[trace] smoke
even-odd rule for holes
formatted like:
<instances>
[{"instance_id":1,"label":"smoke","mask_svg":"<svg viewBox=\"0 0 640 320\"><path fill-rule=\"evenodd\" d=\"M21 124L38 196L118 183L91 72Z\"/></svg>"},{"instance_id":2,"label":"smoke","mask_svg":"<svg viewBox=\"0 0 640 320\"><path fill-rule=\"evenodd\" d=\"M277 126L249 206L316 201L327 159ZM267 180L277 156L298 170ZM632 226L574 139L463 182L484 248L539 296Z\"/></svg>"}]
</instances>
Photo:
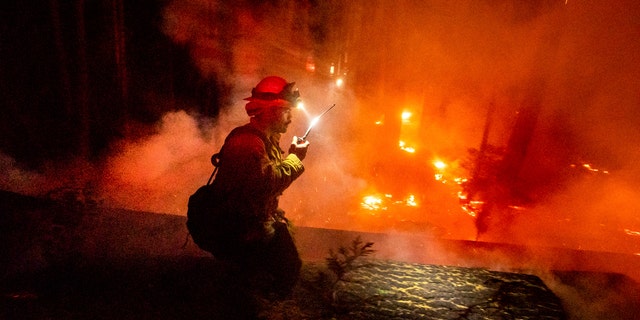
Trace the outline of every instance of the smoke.
<instances>
[{"instance_id":1,"label":"smoke","mask_svg":"<svg viewBox=\"0 0 640 320\"><path fill-rule=\"evenodd\" d=\"M3 189L25 194L32 194L34 190L30 190L25 184L15 182L24 181L38 181L39 177L37 173L25 170L21 170L14 159L0 152L0 168L4 173L0 179L0 185ZM33 188L39 189L38 182L34 182Z\"/></svg>"},{"instance_id":2,"label":"smoke","mask_svg":"<svg viewBox=\"0 0 640 320\"><path fill-rule=\"evenodd\" d=\"M199 186L207 182L206 171L212 171L213 166L206 160L219 143L212 128L207 125L201 127L195 118L182 111L165 114L158 126L156 133L136 141L123 141L114 146L113 156L108 159L103 171L104 180L101 185L102 200L109 206L152 212L185 214L186 198Z\"/></svg>"}]
</instances>

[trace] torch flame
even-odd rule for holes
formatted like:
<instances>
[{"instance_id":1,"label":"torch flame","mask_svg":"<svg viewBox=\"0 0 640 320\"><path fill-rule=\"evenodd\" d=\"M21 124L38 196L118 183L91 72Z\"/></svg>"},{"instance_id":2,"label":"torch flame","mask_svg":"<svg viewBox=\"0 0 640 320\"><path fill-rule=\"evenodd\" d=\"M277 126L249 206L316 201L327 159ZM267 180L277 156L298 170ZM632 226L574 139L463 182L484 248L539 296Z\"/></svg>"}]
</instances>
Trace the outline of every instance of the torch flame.
<instances>
[{"instance_id":1,"label":"torch flame","mask_svg":"<svg viewBox=\"0 0 640 320\"><path fill-rule=\"evenodd\" d=\"M333 108L335 107L335 104L332 105L322 113L311 120L310 124L304 135L302 136L301 140L305 140L313 127L314 125L318 123L320 118Z\"/></svg>"},{"instance_id":2,"label":"torch flame","mask_svg":"<svg viewBox=\"0 0 640 320\"><path fill-rule=\"evenodd\" d=\"M317 116L316 117L312 119L309 126L310 128L316 125L319 121L320 118L321 117Z\"/></svg>"}]
</instances>

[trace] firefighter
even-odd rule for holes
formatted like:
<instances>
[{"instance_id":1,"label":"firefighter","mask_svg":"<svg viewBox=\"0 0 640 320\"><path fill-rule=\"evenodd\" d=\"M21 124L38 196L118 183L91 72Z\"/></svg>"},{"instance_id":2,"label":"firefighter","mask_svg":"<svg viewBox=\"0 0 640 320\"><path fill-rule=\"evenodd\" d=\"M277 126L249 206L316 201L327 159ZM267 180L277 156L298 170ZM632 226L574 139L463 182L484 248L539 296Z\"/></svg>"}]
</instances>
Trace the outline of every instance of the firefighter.
<instances>
[{"instance_id":1,"label":"firefighter","mask_svg":"<svg viewBox=\"0 0 640 320\"><path fill-rule=\"evenodd\" d=\"M310 142L301 140L294 136L287 154L280 147L280 136L285 133L292 120L292 110L300 99L294 83L277 76L270 76L261 80L252 91L251 97L247 98L245 109L249 117L249 123L233 129L226 139L220 153L218 171L214 182L217 190L222 193L228 208L233 208L233 216L228 226L234 236L229 239L237 239L237 244L223 257L236 263L249 277L256 276L261 277L263 283L268 282L269 292L284 297L290 294L298 278L301 265L300 258L283 211L278 205L280 195L304 172L303 160Z\"/></svg>"}]
</instances>

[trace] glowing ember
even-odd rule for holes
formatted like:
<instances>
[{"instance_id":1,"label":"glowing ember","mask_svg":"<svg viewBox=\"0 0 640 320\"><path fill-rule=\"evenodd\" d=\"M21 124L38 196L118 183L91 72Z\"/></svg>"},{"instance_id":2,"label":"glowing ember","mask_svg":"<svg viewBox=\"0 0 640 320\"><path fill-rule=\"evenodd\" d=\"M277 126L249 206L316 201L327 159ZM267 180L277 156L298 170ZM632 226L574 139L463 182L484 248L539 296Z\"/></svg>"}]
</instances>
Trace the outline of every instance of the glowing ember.
<instances>
[{"instance_id":1,"label":"glowing ember","mask_svg":"<svg viewBox=\"0 0 640 320\"><path fill-rule=\"evenodd\" d=\"M400 149L409 153L415 153L415 148L413 147L407 146L405 142L403 141L399 141L399 145Z\"/></svg>"}]
</instances>

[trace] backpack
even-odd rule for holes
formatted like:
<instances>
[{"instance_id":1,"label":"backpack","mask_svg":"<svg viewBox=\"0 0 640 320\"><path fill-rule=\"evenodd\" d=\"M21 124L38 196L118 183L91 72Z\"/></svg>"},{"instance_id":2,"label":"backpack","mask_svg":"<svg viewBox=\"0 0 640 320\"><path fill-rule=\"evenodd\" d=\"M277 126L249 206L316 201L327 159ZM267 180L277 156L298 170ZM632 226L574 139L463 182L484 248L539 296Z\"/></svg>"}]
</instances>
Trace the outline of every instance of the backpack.
<instances>
[{"instance_id":1,"label":"backpack","mask_svg":"<svg viewBox=\"0 0 640 320\"><path fill-rule=\"evenodd\" d=\"M215 183L215 176L219 167L221 166L221 156L224 150L224 144L220 151L211 157L211 161L215 168L206 185L201 186L189 198L187 208L187 219L186 226L191 237L197 246L202 249L211 253L215 256L223 257L233 254L242 244L240 232L241 228L237 213L229 206L225 200L227 199L221 191L219 185ZM266 137L263 133L251 126L245 125L232 130L225 140L225 144L230 137L236 134L245 132L254 134L261 138L266 146L268 142Z\"/></svg>"}]
</instances>

